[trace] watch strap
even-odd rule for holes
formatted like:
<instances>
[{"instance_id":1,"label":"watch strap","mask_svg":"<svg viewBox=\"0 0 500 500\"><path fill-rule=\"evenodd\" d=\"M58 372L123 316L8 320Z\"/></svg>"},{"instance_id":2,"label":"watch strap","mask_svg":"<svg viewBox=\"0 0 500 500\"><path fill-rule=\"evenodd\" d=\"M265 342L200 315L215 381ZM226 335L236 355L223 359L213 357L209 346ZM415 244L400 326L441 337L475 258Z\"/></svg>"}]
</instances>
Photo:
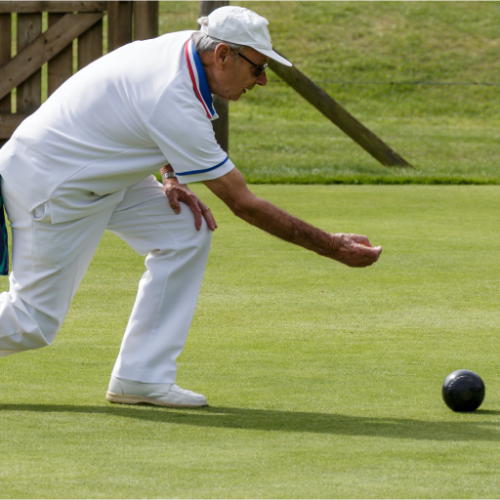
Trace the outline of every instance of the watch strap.
<instances>
[{"instance_id":1,"label":"watch strap","mask_svg":"<svg viewBox=\"0 0 500 500\"><path fill-rule=\"evenodd\" d=\"M167 172L162 175L162 182L166 180L167 179L173 178L177 178L175 172Z\"/></svg>"}]
</instances>

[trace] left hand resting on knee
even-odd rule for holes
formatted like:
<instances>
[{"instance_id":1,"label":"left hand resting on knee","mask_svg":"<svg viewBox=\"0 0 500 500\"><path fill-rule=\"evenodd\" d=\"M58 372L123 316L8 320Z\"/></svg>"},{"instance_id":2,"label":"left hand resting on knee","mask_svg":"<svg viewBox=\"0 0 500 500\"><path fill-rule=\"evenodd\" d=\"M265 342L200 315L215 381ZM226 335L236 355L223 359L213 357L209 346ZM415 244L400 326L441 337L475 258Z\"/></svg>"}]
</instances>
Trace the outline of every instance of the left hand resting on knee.
<instances>
[{"instance_id":1,"label":"left hand resting on knee","mask_svg":"<svg viewBox=\"0 0 500 500\"><path fill-rule=\"evenodd\" d=\"M180 185L176 179L166 179L164 182L164 191L169 200L169 204L175 213L179 214L181 210L180 202L186 203L194 214L196 230L200 230L202 223L202 217L204 218L209 229L213 231L217 228L216 222L209 208L199 199L197 195L190 190L186 185L181 184Z\"/></svg>"}]
</instances>

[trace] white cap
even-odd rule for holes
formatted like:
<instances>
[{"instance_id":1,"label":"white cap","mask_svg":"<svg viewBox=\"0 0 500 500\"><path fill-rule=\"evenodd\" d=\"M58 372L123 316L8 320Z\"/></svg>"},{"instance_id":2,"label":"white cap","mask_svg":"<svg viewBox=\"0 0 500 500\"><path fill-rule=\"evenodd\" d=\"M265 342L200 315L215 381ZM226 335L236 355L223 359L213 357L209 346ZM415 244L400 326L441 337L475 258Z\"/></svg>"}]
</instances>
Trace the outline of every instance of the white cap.
<instances>
[{"instance_id":1,"label":"white cap","mask_svg":"<svg viewBox=\"0 0 500 500\"><path fill-rule=\"evenodd\" d=\"M200 31L210 36L219 40L250 47L262 54L286 66L293 66L290 62L278 54L273 49L271 39L267 26L269 24L267 20L254 12L245 8L234 6L224 6L213 11L208 17L208 26L201 25Z\"/></svg>"}]
</instances>

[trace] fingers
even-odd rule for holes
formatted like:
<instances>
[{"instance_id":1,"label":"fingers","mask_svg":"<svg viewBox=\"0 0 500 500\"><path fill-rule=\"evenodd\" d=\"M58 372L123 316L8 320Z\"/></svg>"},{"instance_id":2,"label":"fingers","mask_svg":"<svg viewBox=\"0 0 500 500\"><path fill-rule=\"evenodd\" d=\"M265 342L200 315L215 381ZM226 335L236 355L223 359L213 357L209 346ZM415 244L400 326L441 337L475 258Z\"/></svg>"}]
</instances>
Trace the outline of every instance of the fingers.
<instances>
[{"instance_id":1,"label":"fingers","mask_svg":"<svg viewBox=\"0 0 500 500\"><path fill-rule=\"evenodd\" d=\"M202 222L202 218L204 218L206 222L209 229L213 231L217 228L216 222L209 208L203 203L199 199L195 194L191 194L184 200L191 210L194 216L195 220L195 227L198 232L201 228Z\"/></svg>"},{"instance_id":2,"label":"fingers","mask_svg":"<svg viewBox=\"0 0 500 500\"><path fill-rule=\"evenodd\" d=\"M214 217L208 207L200 201L200 200L195 194L185 187L169 186L164 189L165 193L168 197L170 206L175 214L179 214L181 210L181 202L186 203L194 215L195 223L195 227L198 232L201 229L203 217L204 218L209 229L213 231L218 227Z\"/></svg>"},{"instance_id":3,"label":"fingers","mask_svg":"<svg viewBox=\"0 0 500 500\"><path fill-rule=\"evenodd\" d=\"M350 267L367 267L377 262L382 252L382 247L380 246L373 248L370 243L367 237L363 235L351 234L344 234L340 233L336 235L338 243L336 249L334 259Z\"/></svg>"},{"instance_id":4,"label":"fingers","mask_svg":"<svg viewBox=\"0 0 500 500\"><path fill-rule=\"evenodd\" d=\"M199 204L201 211L201 212L210 230L213 231L218 227L214 217L209 208L204 204L200 201L199 200Z\"/></svg>"},{"instance_id":5,"label":"fingers","mask_svg":"<svg viewBox=\"0 0 500 500\"><path fill-rule=\"evenodd\" d=\"M177 193L168 188L168 186L164 185L163 190L168 199L170 207L171 207L175 214L179 214L180 212L180 207Z\"/></svg>"},{"instance_id":6,"label":"fingers","mask_svg":"<svg viewBox=\"0 0 500 500\"><path fill-rule=\"evenodd\" d=\"M187 196L185 202L189 207L194 215L195 221L195 227L198 232L201 228L202 222L202 211L200 207L201 202L197 198L196 196Z\"/></svg>"},{"instance_id":7,"label":"fingers","mask_svg":"<svg viewBox=\"0 0 500 500\"><path fill-rule=\"evenodd\" d=\"M357 251L353 253L352 259L349 265L352 267L365 267L370 266L377 262L382 252L382 246L374 247L369 247L358 243L357 247Z\"/></svg>"},{"instance_id":8,"label":"fingers","mask_svg":"<svg viewBox=\"0 0 500 500\"><path fill-rule=\"evenodd\" d=\"M169 204L172 209L174 212L174 213L178 215L180 212L180 205L177 196L170 195L168 199L169 200Z\"/></svg>"},{"instance_id":9,"label":"fingers","mask_svg":"<svg viewBox=\"0 0 500 500\"><path fill-rule=\"evenodd\" d=\"M353 234L348 235L357 243L358 243L367 247L372 247L367 236L363 235Z\"/></svg>"}]
</instances>

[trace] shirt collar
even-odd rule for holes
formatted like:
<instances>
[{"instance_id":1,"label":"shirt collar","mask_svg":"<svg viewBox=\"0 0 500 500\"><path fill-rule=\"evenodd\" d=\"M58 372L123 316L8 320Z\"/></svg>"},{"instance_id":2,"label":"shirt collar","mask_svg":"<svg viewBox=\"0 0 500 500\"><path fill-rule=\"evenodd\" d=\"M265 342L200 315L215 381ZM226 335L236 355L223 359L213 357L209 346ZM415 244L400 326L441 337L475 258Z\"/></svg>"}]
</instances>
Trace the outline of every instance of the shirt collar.
<instances>
[{"instance_id":1,"label":"shirt collar","mask_svg":"<svg viewBox=\"0 0 500 500\"><path fill-rule=\"evenodd\" d=\"M196 96L201 103L209 119L212 120L219 118L213 105L213 100L204 69L199 55L195 49L192 40L188 40L184 47L184 51L193 88Z\"/></svg>"}]
</instances>

